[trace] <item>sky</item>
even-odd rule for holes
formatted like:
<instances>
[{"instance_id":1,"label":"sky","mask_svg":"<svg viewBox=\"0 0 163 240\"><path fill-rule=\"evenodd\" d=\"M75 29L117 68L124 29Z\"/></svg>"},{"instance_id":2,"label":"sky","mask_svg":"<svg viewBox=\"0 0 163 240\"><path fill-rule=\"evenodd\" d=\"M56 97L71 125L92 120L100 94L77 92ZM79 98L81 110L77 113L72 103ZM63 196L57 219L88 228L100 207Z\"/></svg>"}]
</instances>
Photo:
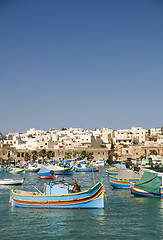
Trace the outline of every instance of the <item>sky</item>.
<instances>
[{"instance_id":1,"label":"sky","mask_svg":"<svg viewBox=\"0 0 163 240\"><path fill-rule=\"evenodd\" d=\"M127 129L133 126L141 126L147 129L154 127L163 127L163 4L162 0L71 0L0 0L0 101L1 105L0 126L0 132L4 133L13 132L24 132L31 128L46 130L53 128L57 129L75 127L90 129L107 127L114 129Z\"/></svg>"}]
</instances>

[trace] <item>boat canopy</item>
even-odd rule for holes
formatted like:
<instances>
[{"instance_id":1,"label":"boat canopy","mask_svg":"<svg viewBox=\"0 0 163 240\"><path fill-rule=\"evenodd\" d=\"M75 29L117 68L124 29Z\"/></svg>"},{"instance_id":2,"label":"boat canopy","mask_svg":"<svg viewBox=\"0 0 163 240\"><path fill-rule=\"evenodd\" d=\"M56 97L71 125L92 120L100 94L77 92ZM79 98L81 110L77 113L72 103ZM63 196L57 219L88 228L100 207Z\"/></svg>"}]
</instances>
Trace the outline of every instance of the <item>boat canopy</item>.
<instances>
[{"instance_id":1,"label":"boat canopy","mask_svg":"<svg viewBox=\"0 0 163 240\"><path fill-rule=\"evenodd\" d=\"M143 171L137 172L135 172L131 170L125 169L127 170L120 169L118 174L117 177L117 178L128 179L141 179L143 174Z\"/></svg>"},{"instance_id":2,"label":"boat canopy","mask_svg":"<svg viewBox=\"0 0 163 240\"><path fill-rule=\"evenodd\" d=\"M162 184L162 177L157 175L159 174L157 173L145 171L140 181L134 185L136 188L149 192L157 194L160 194L160 187Z\"/></svg>"}]
</instances>

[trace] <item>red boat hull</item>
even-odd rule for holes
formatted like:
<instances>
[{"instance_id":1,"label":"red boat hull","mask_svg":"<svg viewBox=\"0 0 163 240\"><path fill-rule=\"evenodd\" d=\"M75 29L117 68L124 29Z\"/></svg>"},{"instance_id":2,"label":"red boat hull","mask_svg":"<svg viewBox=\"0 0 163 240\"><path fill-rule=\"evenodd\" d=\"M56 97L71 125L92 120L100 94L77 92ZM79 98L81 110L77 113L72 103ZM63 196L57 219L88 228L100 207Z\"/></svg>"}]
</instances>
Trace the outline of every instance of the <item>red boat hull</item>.
<instances>
[{"instance_id":1,"label":"red boat hull","mask_svg":"<svg viewBox=\"0 0 163 240\"><path fill-rule=\"evenodd\" d=\"M39 175L39 178L42 179L54 179L55 177L55 175L49 176L45 176Z\"/></svg>"}]
</instances>

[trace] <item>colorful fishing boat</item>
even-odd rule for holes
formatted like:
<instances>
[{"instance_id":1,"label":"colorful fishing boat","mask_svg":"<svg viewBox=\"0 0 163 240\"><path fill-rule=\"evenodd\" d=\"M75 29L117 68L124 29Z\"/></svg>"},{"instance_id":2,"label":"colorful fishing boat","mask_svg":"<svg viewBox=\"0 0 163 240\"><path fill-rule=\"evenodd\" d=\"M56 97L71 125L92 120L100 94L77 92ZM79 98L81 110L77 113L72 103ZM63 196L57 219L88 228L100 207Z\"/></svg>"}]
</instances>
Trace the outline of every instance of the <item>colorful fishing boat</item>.
<instances>
[{"instance_id":1,"label":"colorful fishing boat","mask_svg":"<svg viewBox=\"0 0 163 240\"><path fill-rule=\"evenodd\" d=\"M29 165L24 168L26 172L38 172L39 171L41 167L38 167L35 165L32 166L31 164L27 164Z\"/></svg>"},{"instance_id":2,"label":"colorful fishing boat","mask_svg":"<svg viewBox=\"0 0 163 240\"><path fill-rule=\"evenodd\" d=\"M130 184L131 182L135 183L139 182L143 173L141 172L137 173L130 170L123 170L121 169L118 174L117 176L113 176L109 175L110 184L113 188L117 188L130 189Z\"/></svg>"},{"instance_id":3,"label":"colorful fishing boat","mask_svg":"<svg viewBox=\"0 0 163 240\"><path fill-rule=\"evenodd\" d=\"M40 178L41 175L41 178L45 178L49 177L54 178L51 176L56 175L72 175L73 173L73 166L67 167L63 167L55 165L42 165L41 168L37 174L38 174Z\"/></svg>"},{"instance_id":4,"label":"colorful fishing boat","mask_svg":"<svg viewBox=\"0 0 163 240\"><path fill-rule=\"evenodd\" d=\"M99 168L97 167L89 166L86 164L77 164L74 168L75 171L78 172L98 172L99 170Z\"/></svg>"},{"instance_id":5,"label":"colorful fishing boat","mask_svg":"<svg viewBox=\"0 0 163 240\"><path fill-rule=\"evenodd\" d=\"M0 166L0 172L2 172L6 171L7 168L3 166Z\"/></svg>"},{"instance_id":6,"label":"colorful fishing boat","mask_svg":"<svg viewBox=\"0 0 163 240\"><path fill-rule=\"evenodd\" d=\"M106 170L106 173L110 175L118 175L119 171L119 169L115 168L110 168Z\"/></svg>"},{"instance_id":7,"label":"colorful fishing boat","mask_svg":"<svg viewBox=\"0 0 163 240\"><path fill-rule=\"evenodd\" d=\"M9 173L14 174L25 174L25 170L23 169L17 168L12 169L14 170L9 170Z\"/></svg>"},{"instance_id":8,"label":"colorful fishing boat","mask_svg":"<svg viewBox=\"0 0 163 240\"><path fill-rule=\"evenodd\" d=\"M163 197L163 173L159 173L152 171L144 171L144 173L140 181L140 182L135 184L131 183L131 188L130 186L131 191L131 195L132 194L136 196L143 197Z\"/></svg>"},{"instance_id":9,"label":"colorful fishing boat","mask_svg":"<svg viewBox=\"0 0 163 240\"><path fill-rule=\"evenodd\" d=\"M44 193L38 192L30 192L18 190L11 190L9 203L9 207L35 208L43 208L66 209L103 209L104 207L104 188L103 183L98 182L95 186L94 185L91 189L81 192L72 192L74 191L76 182L74 185L74 189L73 187L71 191L67 186L66 188L61 186L56 183L52 183L46 184L44 189Z\"/></svg>"}]
</instances>

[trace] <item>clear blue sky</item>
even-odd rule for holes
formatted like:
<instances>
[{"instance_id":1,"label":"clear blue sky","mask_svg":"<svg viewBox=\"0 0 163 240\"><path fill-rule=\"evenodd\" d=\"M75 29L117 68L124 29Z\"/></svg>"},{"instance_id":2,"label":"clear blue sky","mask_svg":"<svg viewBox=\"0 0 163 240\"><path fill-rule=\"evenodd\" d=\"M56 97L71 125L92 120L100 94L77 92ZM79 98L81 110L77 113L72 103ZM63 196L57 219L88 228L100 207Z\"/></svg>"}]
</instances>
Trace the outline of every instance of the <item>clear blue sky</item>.
<instances>
[{"instance_id":1,"label":"clear blue sky","mask_svg":"<svg viewBox=\"0 0 163 240\"><path fill-rule=\"evenodd\" d=\"M4 133L11 132L23 132L32 127L39 129L78 127L89 129L106 127L116 129L129 128L134 125L146 128L163 126L163 0L26 0L0 0L0 6L0 101L1 105L0 132Z\"/></svg>"}]
</instances>

